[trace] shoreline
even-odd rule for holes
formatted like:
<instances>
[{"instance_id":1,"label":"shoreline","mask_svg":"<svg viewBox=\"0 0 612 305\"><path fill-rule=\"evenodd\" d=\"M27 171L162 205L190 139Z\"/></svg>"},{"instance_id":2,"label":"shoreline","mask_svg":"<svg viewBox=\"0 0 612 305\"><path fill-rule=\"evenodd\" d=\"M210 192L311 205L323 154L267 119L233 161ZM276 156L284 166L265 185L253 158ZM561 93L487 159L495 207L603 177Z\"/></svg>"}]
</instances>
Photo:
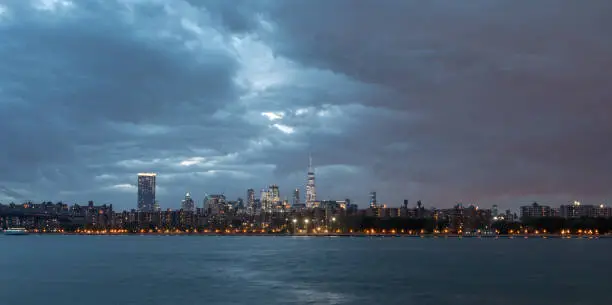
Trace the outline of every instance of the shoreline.
<instances>
[{"instance_id":1,"label":"shoreline","mask_svg":"<svg viewBox=\"0 0 612 305\"><path fill-rule=\"evenodd\" d=\"M212 232L190 233L183 232L179 233L165 233L161 232L149 233L105 233L83 233L61 232L33 232L23 235L55 235L78 236L242 236L252 236L291 237L361 237L359 238L372 237L409 238L431 238L435 239L444 238L455 238L460 239L464 238L497 239L530 239L528 238L543 239L551 238L556 239L589 239L612 238L612 234L600 235L570 234L510 234L488 235L469 235L447 234L378 234L352 233L348 233L344 234L340 233L332 234L293 234L271 233L216 233Z\"/></svg>"}]
</instances>

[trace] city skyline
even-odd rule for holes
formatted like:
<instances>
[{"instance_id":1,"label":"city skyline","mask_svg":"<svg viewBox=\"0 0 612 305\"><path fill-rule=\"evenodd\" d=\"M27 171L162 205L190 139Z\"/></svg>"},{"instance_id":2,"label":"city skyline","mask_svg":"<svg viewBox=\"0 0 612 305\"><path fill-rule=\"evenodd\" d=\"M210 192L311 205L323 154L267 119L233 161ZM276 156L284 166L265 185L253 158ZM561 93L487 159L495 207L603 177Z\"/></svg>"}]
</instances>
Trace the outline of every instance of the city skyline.
<instances>
[{"instance_id":1,"label":"city skyline","mask_svg":"<svg viewBox=\"0 0 612 305\"><path fill-rule=\"evenodd\" d=\"M352 200L348 197L343 199L337 198L316 199L316 193L314 189L315 169L312 164L312 156L309 154L309 164L304 187L306 191L305 198L300 197L300 188L292 189L290 200L288 195L282 196L279 185L271 184L261 189L259 198L255 194L254 189L250 188L246 190L246 197L229 198L223 193L213 195L209 192L205 192L200 206L197 199L193 199L189 191L184 195L184 199L180 203L180 210L195 212L197 208L205 209L211 199L222 197L224 201L244 204L243 208L249 213L254 213L258 209L269 212L273 210L273 206L281 203L292 208L305 208L310 209L318 206L321 201L339 201ZM155 179L158 173L138 173L138 197L136 210L145 212L160 211L161 207L155 199ZM409 199L403 199L401 203L381 202L377 200L377 191L370 191L367 204L362 203L361 209L394 208L410 208ZM464 202L458 201L449 205L445 204L441 206L429 206L433 208L449 208L453 206L473 206L477 208L490 208L496 215L498 210L498 204L485 205L481 206L475 202ZM550 208L548 204L556 203L536 203L527 204L523 202L516 210L506 209L513 212L520 211L523 215L525 208L540 207L548 208L549 212L536 212L550 217ZM152 192L152 198L149 198L153 205L149 206L143 203L142 197ZM571 206L581 206L581 202L577 200L557 204ZM608 208L606 203L591 204L586 205L592 207ZM416 200L413 207L418 208L423 207L421 200ZM162 210L174 210L171 205ZM358 207L358 202L350 201Z\"/></svg>"},{"instance_id":2,"label":"city skyline","mask_svg":"<svg viewBox=\"0 0 612 305\"><path fill-rule=\"evenodd\" d=\"M361 206L368 204L369 192L377 191L377 201L398 207L404 199L445 208L459 202L516 209L533 201L554 204L578 201L595 204L612 202L612 143L610 71L611 1L546 0L524 3L517 1L386 1L384 5L366 1L195 1L191 0L129 1L72 1L8 0L0 2L0 38L0 59L0 144L0 202L48 201L113 203L118 209L133 209L137 195L136 172L157 172L155 198L161 207L178 207L188 190L199 205L205 193L224 194L229 198L244 198L249 187L259 196L261 188L277 183L283 198L299 187L303 201L306 161L311 152L316 166L316 199L350 198Z\"/></svg>"},{"instance_id":3,"label":"city skyline","mask_svg":"<svg viewBox=\"0 0 612 305\"><path fill-rule=\"evenodd\" d=\"M302 204L291 205L279 202L269 202L278 192L276 184L262 192L261 204L245 204L242 200L232 201L221 194L208 194L201 208L195 208L188 192L180 210L167 209L129 210L118 211L108 204L96 205L92 200L85 205L46 202L0 205L0 228L27 226L14 233L32 231L36 233L118 234L127 233L175 233L268 234L355 234L359 235L368 234L455 234L471 236L489 236L521 234L544 234L559 237L565 234L588 235L608 234L612 229L612 207L604 205L588 205L577 201L557 207L535 203L522 206L518 214L510 210L500 211L496 205L490 209L459 204L447 209L427 208L419 200L414 207L410 207L406 199L401 208L391 208L377 203L376 193L372 191L370 205L364 209L360 209L348 199L317 202L311 209Z\"/></svg>"}]
</instances>

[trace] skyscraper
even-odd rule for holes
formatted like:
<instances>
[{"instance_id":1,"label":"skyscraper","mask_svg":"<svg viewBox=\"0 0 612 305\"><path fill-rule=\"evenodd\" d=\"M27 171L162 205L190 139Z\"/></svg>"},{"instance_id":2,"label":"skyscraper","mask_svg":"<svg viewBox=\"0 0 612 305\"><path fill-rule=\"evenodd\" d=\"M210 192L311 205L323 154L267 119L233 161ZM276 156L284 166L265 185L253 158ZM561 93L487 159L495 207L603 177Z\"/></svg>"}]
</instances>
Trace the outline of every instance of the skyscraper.
<instances>
[{"instance_id":1,"label":"skyscraper","mask_svg":"<svg viewBox=\"0 0 612 305\"><path fill-rule=\"evenodd\" d=\"M299 188L296 188L293 192L292 205L295 206L299 205L300 203L300 192Z\"/></svg>"},{"instance_id":2,"label":"skyscraper","mask_svg":"<svg viewBox=\"0 0 612 305\"><path fill-rule=\"evenodd\" d=\"M260 196L261 206L262 212L267 212L267 213L271 212L272 208L272 195L268 188L266 190L265 188L261 190Z\"/></svg>"},{"instance_id":3,"label":"skyscraper","mask_svg":"<svg viewBox=\"0 0 612 305\"><path fill-rule=\"evenodd\" d=\"M138 202L137 207L139 211L145 211L149 212L153 210L155 203L156 177L156 173L138 173Z\"/></svg>"},{"instance_id":4,"label":"skyscraper","mask_svg":"<svg viewBox=\"0 0 612 305\"><path fill-rule=\"evenodd\" d=\"M280 197L279 186L274 184L269 186L269 195L271 200L273 204L276 204L281 201Z\"/></svg>"},{"instance_id":5,"label":"skyscraper","mask_svg":"<svg viewBox=\"0 0 612 305\"><path fill-rule=\"evenodd\" d=\"M371 192L370 193L370 207L375 208L377 207L377 196L375 191Z\"/></svg>"},{"instance_id":6,"label":"skyscraper","mask_svg":"<svg viewBox=\"0 0 612 305\"><path fill-rule=\"evenodd\" d=\"M226 202L226 198L225 195L221 194L209 194L211 195L207 195L204 201L204 208L205 212L209 215L217 215L225 212L227 206Z\"/></svg>"},{"instance_id":7,"label":"skyscraper","mask_svg":"<svg viewBox=\"0 0 612 305\"><path fill-rule=\"evenodd\" d=\"M307 177L306 194L306 205L309 209L310 208L314 206L316 201L316 196L315 175L314 170L312 166L312 158L309 154L309 164Z\"/></svg>"},{"instance_id":8,"label":"skyscraper","mask_svg":"<svg viewBox=\"0 0 612 305\"><path fill-rule=\"evenodd\" d=\"M194 212L195 210L195 203L193 199L191 197L189 192L187 192L184 199L181 203L181 209L184 211L189 211Z\"/></svg>"},{"instance_id":9,"label":"skyscraper","mask_svg":"<svg viewBox=\"0 0 612 305\"><path fill-rule=\"evenodd\" d=\"M255 204L255 193L254 189L248 189L247 192L247 206L246 206L248 215L249 214L254 214L254 213L256 209Z\"/></svg>"}]
</instances>

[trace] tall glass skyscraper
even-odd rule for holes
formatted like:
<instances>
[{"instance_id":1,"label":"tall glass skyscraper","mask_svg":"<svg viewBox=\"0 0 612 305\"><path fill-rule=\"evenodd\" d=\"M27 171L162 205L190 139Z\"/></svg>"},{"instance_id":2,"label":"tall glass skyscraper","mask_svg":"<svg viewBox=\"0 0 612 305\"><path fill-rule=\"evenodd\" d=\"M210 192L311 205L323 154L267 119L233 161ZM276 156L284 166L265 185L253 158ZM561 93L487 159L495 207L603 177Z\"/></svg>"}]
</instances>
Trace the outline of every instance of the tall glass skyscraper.
<instances>
[{"instance_id":1,"label":"tall glass skyscraper","mask_svg":"<svg viewBox=\"0 0 612 305\"><path fill-rule=\"evenodd\" d=\"M292 205L295 206L299 205L301 203L300 200L300 192L299 188L296 188L293 192L293 194Z\"/></svg>"},{"instance_id":2,"label":"tall glass skyscraper","mask_svg":"<svg viewBox=\"0 0 612 305\"><path fill-rule=\"evenodd\" d=\"M309 164L307 176L306 195L306 207L311 208L315 205L316 199L315 175L314 169L312 165L312 158L313 157L309 156Z\"/></svg>"},{"instance_id":3,"label":"tall glass skyscraper","mask_svg":"<svg viewBox=\"0 0 612 305\"><path fill-rule=\"evenodd\" d=\"M138 173L138 211L145 211L149 212L152 211L155 204L156 177L156 173Z\"/></svg>"},{"instance_id":4,"label":"tall glass skyscraper","mask_svg":"<svg viewBox=\"0 0 612 305\"><path fill-rule=\"evenodd\" d=\"M247 211L249 215L250 215L254 214L256 209L255 204L255 193L254 189L248 189L247 192Z\"/></svg>"},{"instance_id":5,"label":"tall glass skyscraper","mask_svg":"<svg viewBox=\"0 0 612 305\"><path fill-rule=\"evenodd\" d=\"M377 201L377 196L375 191L371 192L370 193L370 207L375 208L379 207L378 206Z\"/></svg>"}]
</instances>

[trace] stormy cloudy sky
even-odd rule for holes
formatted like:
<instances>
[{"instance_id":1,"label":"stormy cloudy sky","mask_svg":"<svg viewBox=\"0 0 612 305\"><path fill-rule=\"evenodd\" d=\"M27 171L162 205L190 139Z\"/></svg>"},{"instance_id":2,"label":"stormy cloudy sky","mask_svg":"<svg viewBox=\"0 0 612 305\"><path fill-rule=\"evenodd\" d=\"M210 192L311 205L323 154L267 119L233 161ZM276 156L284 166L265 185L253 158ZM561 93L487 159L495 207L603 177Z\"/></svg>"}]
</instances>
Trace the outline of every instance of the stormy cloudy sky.
<instances>
[{"instance_id":1,"label":"stormy cloudy sky","mask_svg":"<svg viewBox=\"0 0 612 305\"><path fill-rule=\"evenodd\" d=\"M423 201L426 206L447 207L457 202L513 208L535 200L556 205L575 199L595 204L612 202L612 1L514 0L429 1L293 0L289 1L221 0L0 0L0 202L35 200L112 203L120 208L135 208L137 172L158 172L158 197L162 208L176 208L187 190L201 203L204 193L224 193L231 198L243 197L247 188L259 189L270 183L279 183L283 197L294 187L304 187L309 151L315 160L319 199L351 198L364 207L370 190L376 190L380 201L396 206L405 198Z\"/></svg>"}]
</instances>

